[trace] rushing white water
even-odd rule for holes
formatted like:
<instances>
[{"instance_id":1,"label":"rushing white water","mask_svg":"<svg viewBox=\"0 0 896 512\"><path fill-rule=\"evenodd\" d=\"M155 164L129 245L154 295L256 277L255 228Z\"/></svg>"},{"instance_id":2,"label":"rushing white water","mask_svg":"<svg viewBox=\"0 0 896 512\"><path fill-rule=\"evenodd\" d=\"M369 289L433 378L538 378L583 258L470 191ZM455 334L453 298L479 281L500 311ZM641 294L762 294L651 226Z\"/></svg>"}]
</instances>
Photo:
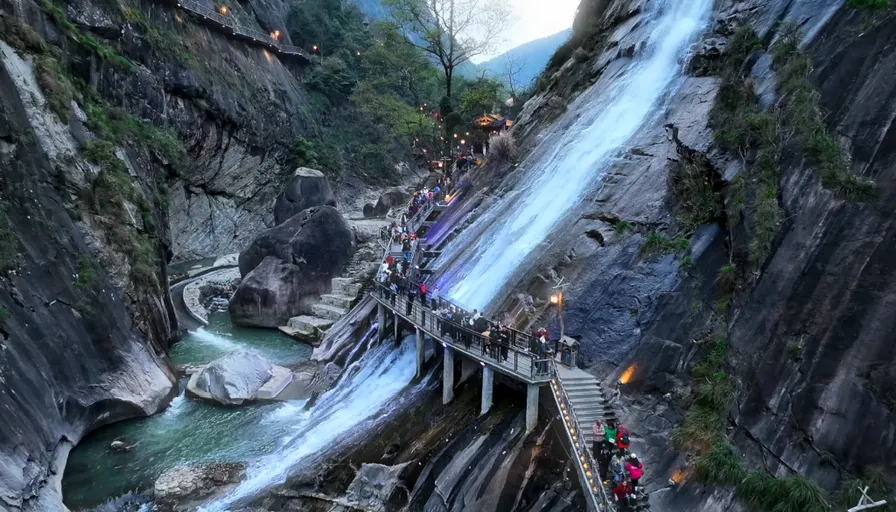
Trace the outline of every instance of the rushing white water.
<instances>
[{"instance_id":1,"label":"rushing white water","mask_svg":"<svg viewBox=\"0 0 896 512\"><path fill-rule=\"evenodd\" d=\"M243 347L227 337L217 333L212 332L204 328L200 328L194 331L190 331L194 338L203 344L210 345L225 351L232 351Z\"/></svg>"},{"instance_id":2,"label":"rushing white water","mask_svg":"<svg viewBox=\"0 0 896 512\"><path fill-rule=\"evenodd\" d=\"M248 478L228 494L199 509L207 512L227 510L236 501L252 496L260 490L283 482L300 460L336 442L363 422L389 406L395 396L412 381L416 373L414 336L408 336L398 347L386 341L362 357L359 372L345 376L308 411L301 410L297 404L284 404L281 411L272 413L269 419L273 421L281 421L285 415L293 414L294 434L286 437L272 455L259 460L250 467Z\"/></svg>"},{"instance_id":3,"label":"rushing white water","mask_svg":"<svg viewBox=\"0 0 896 512\"><path fill-rule=\"evenodd\" d=\"M599 81L577 99L517 171L523 175L512 192L495 201L475 223L449 245L435 266L444 270L438 282L443 293L470 309L486 309L498 295L532 252L547 239L568 212L593 192L613 160L637 131L663 112L664 102L682 81L682 59L708 22L713 0L656 0L649 3L643 39L637 45L637 54L630 64L613 72L612 63Z\"/></svg>"}]
</instances>

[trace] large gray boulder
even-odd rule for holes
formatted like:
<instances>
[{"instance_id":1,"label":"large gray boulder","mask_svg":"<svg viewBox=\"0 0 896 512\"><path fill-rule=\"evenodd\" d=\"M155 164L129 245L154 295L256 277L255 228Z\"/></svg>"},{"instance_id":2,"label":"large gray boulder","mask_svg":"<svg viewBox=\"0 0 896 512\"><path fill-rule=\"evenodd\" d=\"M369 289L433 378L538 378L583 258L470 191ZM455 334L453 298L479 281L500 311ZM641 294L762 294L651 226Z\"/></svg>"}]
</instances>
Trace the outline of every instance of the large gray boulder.
<instances>
[{"instance_id":1,"label":"large gray boulder","mask_svg":"<svg viewBox=\"0 0 896 512\"><path fill-rule=\"evenodd\" d=\"M195 509L201 500L225 489L245 479L247 465L243 462L228 462L226 463L207 463L174 467L163 472L156 480L153 487L153 496L155 503L154 511L167 512Z\"/></svg>"},{"instance_id":2,"label":"large gray boulder","mask_svg":"<svg viewBox=\"0 0 896 512\"><path fill-rule=\"evenodd\" d=\"M364 217L381 217L386 215L392 208L405 205L409 201L411 196L404 187L395 187L388 190L382 194L375 205L366 204L363 210Z\"/></svg>"},{"instance_id":3,"label":"large gray boulder","mask_svg":"<svg viewBox=\"0 0 896 512\"><path fill-rule=\"evenodd\" d=\"M274 208L274 215L276 224L281 224L293 216L309 208L317 206L336 206L336 197L327 179L322 172L309 168L301 167L296 169L277 199Z\"/></svg>"},{"instance_id":4,"label":"large gray boulder","mask_svg":"<svg viewBox=\"0 0 896 512\"><path fill-rule=\"evenodd\" d=\"M234 324L275 328L285 324L291 317L311 313L311 307L319 295L329 291L331 278L339 275L351 258L355 250L354 235L349 225L333 207L323 206L306 210L258 236L248 248L239 255L239 268L243 279L230 301L229 310Z\"/></svg>"},{"instance_id":5,"label":"large gray boulder","mask_svg":"<svg viewBox=\"0 0 896 512\"><path fill-rule=\"evenodd\" d=\"M338 274L351 259L355 248L353 231L348 223L336 209L330 206L321 206L305 210L290 218L286 222L262 232L238 258L240 273L244 277L262 262L267 256L273 256L285 262L298 266L309 281L325 281L329 286L329 279Z\"/></svg>"},{"instance_id":6,"label":"large gray boulder","mask_svg":"<svg viewBox=\"0 0 896 512\"><path fill-rule=\"evenodd\" d=\"M192 377L188 385L188 389L193 395L216 401L225 405L239 405L246 401L251 401L256 399L259 389L273 376L273 365L258 354L243 350L236 350L210 363L200 372Z\"/></svg>"}]
</instances>

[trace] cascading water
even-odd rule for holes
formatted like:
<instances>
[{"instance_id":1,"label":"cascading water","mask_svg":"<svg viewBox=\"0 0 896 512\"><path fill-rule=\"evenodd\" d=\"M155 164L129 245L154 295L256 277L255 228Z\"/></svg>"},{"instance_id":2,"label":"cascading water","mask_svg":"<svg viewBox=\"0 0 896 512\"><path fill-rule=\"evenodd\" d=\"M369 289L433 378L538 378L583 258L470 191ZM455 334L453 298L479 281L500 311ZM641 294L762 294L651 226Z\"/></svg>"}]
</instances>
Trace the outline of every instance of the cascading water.
<instances>
[{"instance_id":1,"label":"cascading water","mask_svg":"<svg viewBox=\"0 0 896 512\"><path fill-rule=\"evenodd\" d=\"M451 298L470 309L485 309L492 303L531 253L548 238L565 216L588 195L592 194L614 158L639 129L661 114L665 101L683 80L681 60L708 22L713 0L655 0L646 14L645 39L637 44L638 54L630 64L616 73L605 72L601 79L569 106L567 112L547 134L516 173L522 175L514 190L490 205L471 227L450 243L433 267L442 270L438 286Z\"/></svg>"},{"instance_id":2,"label":"cascading water","mask_svg":"<svg viewBox=\"0 0 896 512\"><path fill-rule=\"evenodd\" d=\"M315 453L341 439L343 435L388 406L396 395L411 382L416 373L414 336L408 336L398 347L387 341L365 354L360 361L360 372L344 375L333 389L324 394L309 411L286 410L290 405L286 404L274 415L290 417L293 422L292 434L285 436L279 448L270 456L257 461L250 469L248 478L228 494L200 509L207 512L226 511L235 502L252 496L260 490L283 482L300 460Z\"/></svg>"}]
</instances>

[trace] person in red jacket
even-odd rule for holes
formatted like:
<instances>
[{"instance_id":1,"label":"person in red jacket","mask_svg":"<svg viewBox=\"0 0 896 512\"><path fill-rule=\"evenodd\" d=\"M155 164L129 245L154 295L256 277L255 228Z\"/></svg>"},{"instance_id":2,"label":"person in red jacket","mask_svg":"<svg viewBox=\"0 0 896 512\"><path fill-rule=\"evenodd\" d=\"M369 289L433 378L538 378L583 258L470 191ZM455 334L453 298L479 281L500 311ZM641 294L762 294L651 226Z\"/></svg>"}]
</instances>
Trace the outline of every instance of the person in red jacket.
<instances>
[{"instance_id":1,"label":"person in red jacket","mask_svg":"<svg viewBox=\"0 0 896 512\"><path fill-rule=\"evenodd\" d=\"M613 493L617 502L622 504L627 507L632 505L634 501L633 498L633 489L631 485L627 480L620 481L613 490Z\"/></svg>"},{"instance_id":2,"label":"person in red jacket","mask_svg":"<svg viewBox=\"0 0 896 512\"><path fill-rule=\"evenodd\" d=\"M627 452L631 445L629 432L627 430L623 425L619 424L616 437L616 445L619 450L621 456Z\"/></svg>"}]
</instances>

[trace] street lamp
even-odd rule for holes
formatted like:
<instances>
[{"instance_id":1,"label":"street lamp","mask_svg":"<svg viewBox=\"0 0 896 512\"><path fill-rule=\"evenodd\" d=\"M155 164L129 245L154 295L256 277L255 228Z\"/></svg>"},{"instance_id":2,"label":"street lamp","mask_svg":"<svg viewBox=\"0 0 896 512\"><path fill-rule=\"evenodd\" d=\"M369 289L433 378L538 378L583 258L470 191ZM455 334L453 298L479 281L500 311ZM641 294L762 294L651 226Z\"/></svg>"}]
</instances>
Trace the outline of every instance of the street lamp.
<instances>
[{"instance_id":1,"label":"street lamp","mask_svg":"<svg viewBox=\"0 0 896 512\"><path fill-rule=\"evenodd\" d=\"M221 6L220 11L222 15L227 15L229 11L229 8L226 6Z\"/></svg>"}]
</instances>

